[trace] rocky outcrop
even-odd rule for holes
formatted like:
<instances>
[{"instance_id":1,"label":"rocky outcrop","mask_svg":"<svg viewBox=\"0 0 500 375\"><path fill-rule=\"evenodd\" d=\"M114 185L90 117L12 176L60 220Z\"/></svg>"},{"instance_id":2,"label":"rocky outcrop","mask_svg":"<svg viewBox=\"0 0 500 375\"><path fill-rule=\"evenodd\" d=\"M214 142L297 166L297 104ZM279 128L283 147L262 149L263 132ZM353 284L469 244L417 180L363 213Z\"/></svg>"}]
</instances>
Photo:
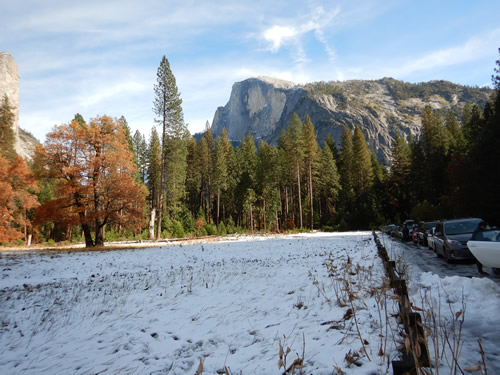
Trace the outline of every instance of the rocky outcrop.
<instances>
[{"instance_id":1,"label":"rocky outcrop","mask_svg":"<svg viewBox=\"0 0 500 375\"><path fill-rule=\"evenodd\" d=\"M30 134L19 129L19 74L16 62L12 56L6 52L0 52L0 99L7 95L10 104L14 110L14 117L13 130L15 137L15 143L14 147L17 154L27 159L31 159L35 146L38 141Z\"/></svg>"},{"instance_id":2,"label":"rocky outcrop","mask_svg":"<svg viewBox=\"0 0 500 375\"><path fill-rule=\"evenodd\" d=\"M332 135L339 147L344 126L352 129L359 125L369 144L375 151L379 160L389 162L390 150L396 131L408 137L411 133L414 137L420 135L421 121L420 116L426 104L444 114L451 110L459 117L466 102L484 104L491 93L490 89L471 88L444 81L434 81L422 84L411 84L389 78L373 81L322 82L303 85L297 85L290 82L264 77L260 77L234 83L228 104L216 110L211 129L214 135L220 135L224 126L228 132L229 137L236 145L248 132L257 140L261 139L276 145L282 130L287 128L292 113L296 112L303 121L308 114L316 128L318 142L322 145L328 134Z\"/></svg>"},{"instance_id":3,"label":"rocky outcrop","mask_svg":"<svg viewBox=\"0 0 500 375\"><path fill-rule=\"evenodd\" d=\"M16 62L11 55L5 52L0 52L0 99L7 95L10 104L14 109L14 120L13 129L16 141L15 149L18 154L20 150L20 145L18 141L19 137L19 75Z\"/></svg>"}]
</instances>

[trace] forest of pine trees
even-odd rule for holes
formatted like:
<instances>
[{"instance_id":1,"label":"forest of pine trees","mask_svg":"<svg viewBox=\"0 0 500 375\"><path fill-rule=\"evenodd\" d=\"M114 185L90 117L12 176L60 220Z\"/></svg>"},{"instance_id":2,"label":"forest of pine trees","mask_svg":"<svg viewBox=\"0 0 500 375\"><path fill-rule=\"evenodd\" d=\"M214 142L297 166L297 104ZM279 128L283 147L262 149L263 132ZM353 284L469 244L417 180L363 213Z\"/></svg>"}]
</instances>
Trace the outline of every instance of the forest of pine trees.
<instances>
[{"instance_id":1,"label":"forest of pine trees","mask_svg":"<svg viewBox=\"0 0 500 375\"><path fill-rule=\"evenodd\" d=\"M500 59L493 75L495 94L485 106L466 105L459 120L452 112L444 117L428 107L423 110L421 134L417 137L410 134L396 134L392 147L391 166L381 165L368 145L360 127L344 128L340 144L336 145L330 135L322 145L318 144L314 125L308 115L303 120L295 114L275 145L255 141L250 134L244 137L238 147L233 147L225 129L215 138L208 126L198 142L190 135L184 122L181 97L167 59L164 56L158 69L153 108L156 124L148 136L137 131L132 135L126 118L115 119L100 115L87 121L77 114L70 123L54 127L43 146L38 148L30 168L13 151L12 137L8 133L12 108L4 98L0 113L1 148L0 167L0 243L24 242L32 235L38 242L57 241L84 241L88 247L102 245L105 240L124 238L148 239L248 232L277 232L314 229L331 230L371 229L390 222L400 222L405 219L426 220L466 216L476 216L500 225L500 208L498 163L500 159Z\"/></svg>"}]
</instances>

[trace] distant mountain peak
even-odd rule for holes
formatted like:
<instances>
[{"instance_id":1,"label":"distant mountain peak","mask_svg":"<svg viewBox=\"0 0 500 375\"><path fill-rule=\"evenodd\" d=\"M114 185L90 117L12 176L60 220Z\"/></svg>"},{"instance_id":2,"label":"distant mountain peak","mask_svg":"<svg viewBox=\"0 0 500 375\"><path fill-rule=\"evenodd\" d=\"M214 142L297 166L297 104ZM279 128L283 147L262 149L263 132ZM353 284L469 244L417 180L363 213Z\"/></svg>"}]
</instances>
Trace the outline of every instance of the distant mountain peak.
<instances>
[{"instance_id":1,"label":"distant mountain peak","mask_svg":"<svg viewBox=\"0 0 500 375\"><path fill-rule=\"evenodd\" d=\"M257 79L272 85L277 88L288 89L295 87L297 84L293 82L285 80L270 77L264 76L257 76L256 79Z\"/></svg>"},{"instance_id":2,"label":"distant mountain peak","mask_svg":"<svg viewBox=\"0 0 500 375\"><path fill-rule=\"evenodd\" d=\"M492 93L492 89L468 87L445 81L433 81L422 83L409 83L390 78L385 78L378 80L353 80L337 82L317 82L300 85L289 81L267 77L258 77L236 82L233 86L229 101L224 107L219 107L215 113L211 129L214 136L221 135L223 126L227 130L229 139L236 143L244 136L251 134L255 140L263 140L272 144L277 144L281 132L288 127L291 116L295 112L303 121L308 114L316 129L318 141L321 146L329 133L340 147L343 129L359 126L365 135L369 145L376 153L379 160L390 163L391 147L396 133L417 137L421 134L421 116L426 105L444 115L451 111L461 119L465 103L484 105Z\"/></svg>"}]
</instances>

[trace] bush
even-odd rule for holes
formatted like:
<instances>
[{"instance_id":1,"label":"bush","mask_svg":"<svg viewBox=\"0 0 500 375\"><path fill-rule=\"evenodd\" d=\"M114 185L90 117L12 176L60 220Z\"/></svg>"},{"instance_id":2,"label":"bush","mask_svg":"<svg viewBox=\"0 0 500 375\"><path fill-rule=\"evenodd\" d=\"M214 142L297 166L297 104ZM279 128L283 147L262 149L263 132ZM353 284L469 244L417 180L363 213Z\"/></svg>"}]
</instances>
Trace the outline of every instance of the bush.
<instances>
[{"instance_id":1,"label":"bush","mask_svg":"<svg viewBox=\"0 0 500 375\"><path fill-rule=\"evenodd\" d=\"M212 224L205 224L204 228L205 228L207 235L217 235L217 229L216 225Z\"/></svg>"},{"instance_id":2,"label":"bush","mask_svg":"<svg viewBox=\"0 0 500 375\"><path fill-rule=\"evenodd\" d=\"M227 220L226 233L227 234L233 234L238 232L238 228L236 228L234 221L231 217Z\"/></svg>"},{"instance_id":3,"label":"bush","mask_svg":"<svg viewBox=\"0 0 500 375\"><path fill-rule=\"evenodd\" d=\"M226 236L227 234L227 230L225 225L224 222L221 221L217 229L219 235L222 236Z\"/></svg>"},{"instance_id":4,"label":"bush","mask_svg":"<svg viewBox=\"0 0 500 375\"><path fill-rule=\"evenodd\" d=\"M47 246L55 246L56 244L56 243L53 239L49 239L46 243Z\"/></svg>"},{"instance_id":5,"label":"bush","mask_svg":"<svg viewBox=\"0 0 500 375\"><path fill-rule=\"evenodd\" d=\"M184 228L182 224L179 221L175 220L173 221L172 230L173 228L172 232L175 238L184 238L185 236Z\"/></svg>"},{"instance_id":6,"label":"bush","mask_svg":"<svg viewBox=\"0 0 500 375\"><path fill-rule=\"evenodd\" d=\"M188 209L184 208L182 212L180 213L179 217L179 221L182 223L183 227L185 233L194 233L196 229L196 223L191 213Z\"/></svg>"}]
</instances>

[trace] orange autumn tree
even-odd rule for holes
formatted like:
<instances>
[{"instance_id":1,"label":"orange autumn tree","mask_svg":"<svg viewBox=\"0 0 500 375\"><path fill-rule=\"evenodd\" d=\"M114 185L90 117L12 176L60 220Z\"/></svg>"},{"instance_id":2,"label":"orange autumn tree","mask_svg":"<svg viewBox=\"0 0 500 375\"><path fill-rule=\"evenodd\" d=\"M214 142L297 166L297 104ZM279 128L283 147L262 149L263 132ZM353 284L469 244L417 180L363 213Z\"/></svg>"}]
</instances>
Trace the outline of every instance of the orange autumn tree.
<instances>
[{"instance_id":1,"label":"orange autumn tree","mask_svg":"<svg viewBox=\"0 0 500 375\"><path fill-rule=\"evenodd\" d=\"M45 144L37 148L35 157L39 166L44 166L38 170L48 178L55 180L55 200L44 203L37 211L37 216L45 218L56 217L66 221L80 224L85 238L86 247L104 245L104 232L106 224L118 224L128 229L139 231L144 221L145 198L147 194L146 187L135 180L136 167L127 140L124 125L117 120L106 116L98 116L87 123L74 120L70 124L57 126L47 135Z\"/></svg>"},{"instance_id":2,"label":"orange autumn tree","mask_svg":"<svg viewBox=\"0 0 500 375\"><path fill-rule=\"evenodd\" d=\"M10 159L0 155L0 243L8 243L25 237L30 230L31 224L27 212L38 205L38 201L35 193L38 191L37 182L22 158L18 156Z\"/></svg>"}]
</instances>

